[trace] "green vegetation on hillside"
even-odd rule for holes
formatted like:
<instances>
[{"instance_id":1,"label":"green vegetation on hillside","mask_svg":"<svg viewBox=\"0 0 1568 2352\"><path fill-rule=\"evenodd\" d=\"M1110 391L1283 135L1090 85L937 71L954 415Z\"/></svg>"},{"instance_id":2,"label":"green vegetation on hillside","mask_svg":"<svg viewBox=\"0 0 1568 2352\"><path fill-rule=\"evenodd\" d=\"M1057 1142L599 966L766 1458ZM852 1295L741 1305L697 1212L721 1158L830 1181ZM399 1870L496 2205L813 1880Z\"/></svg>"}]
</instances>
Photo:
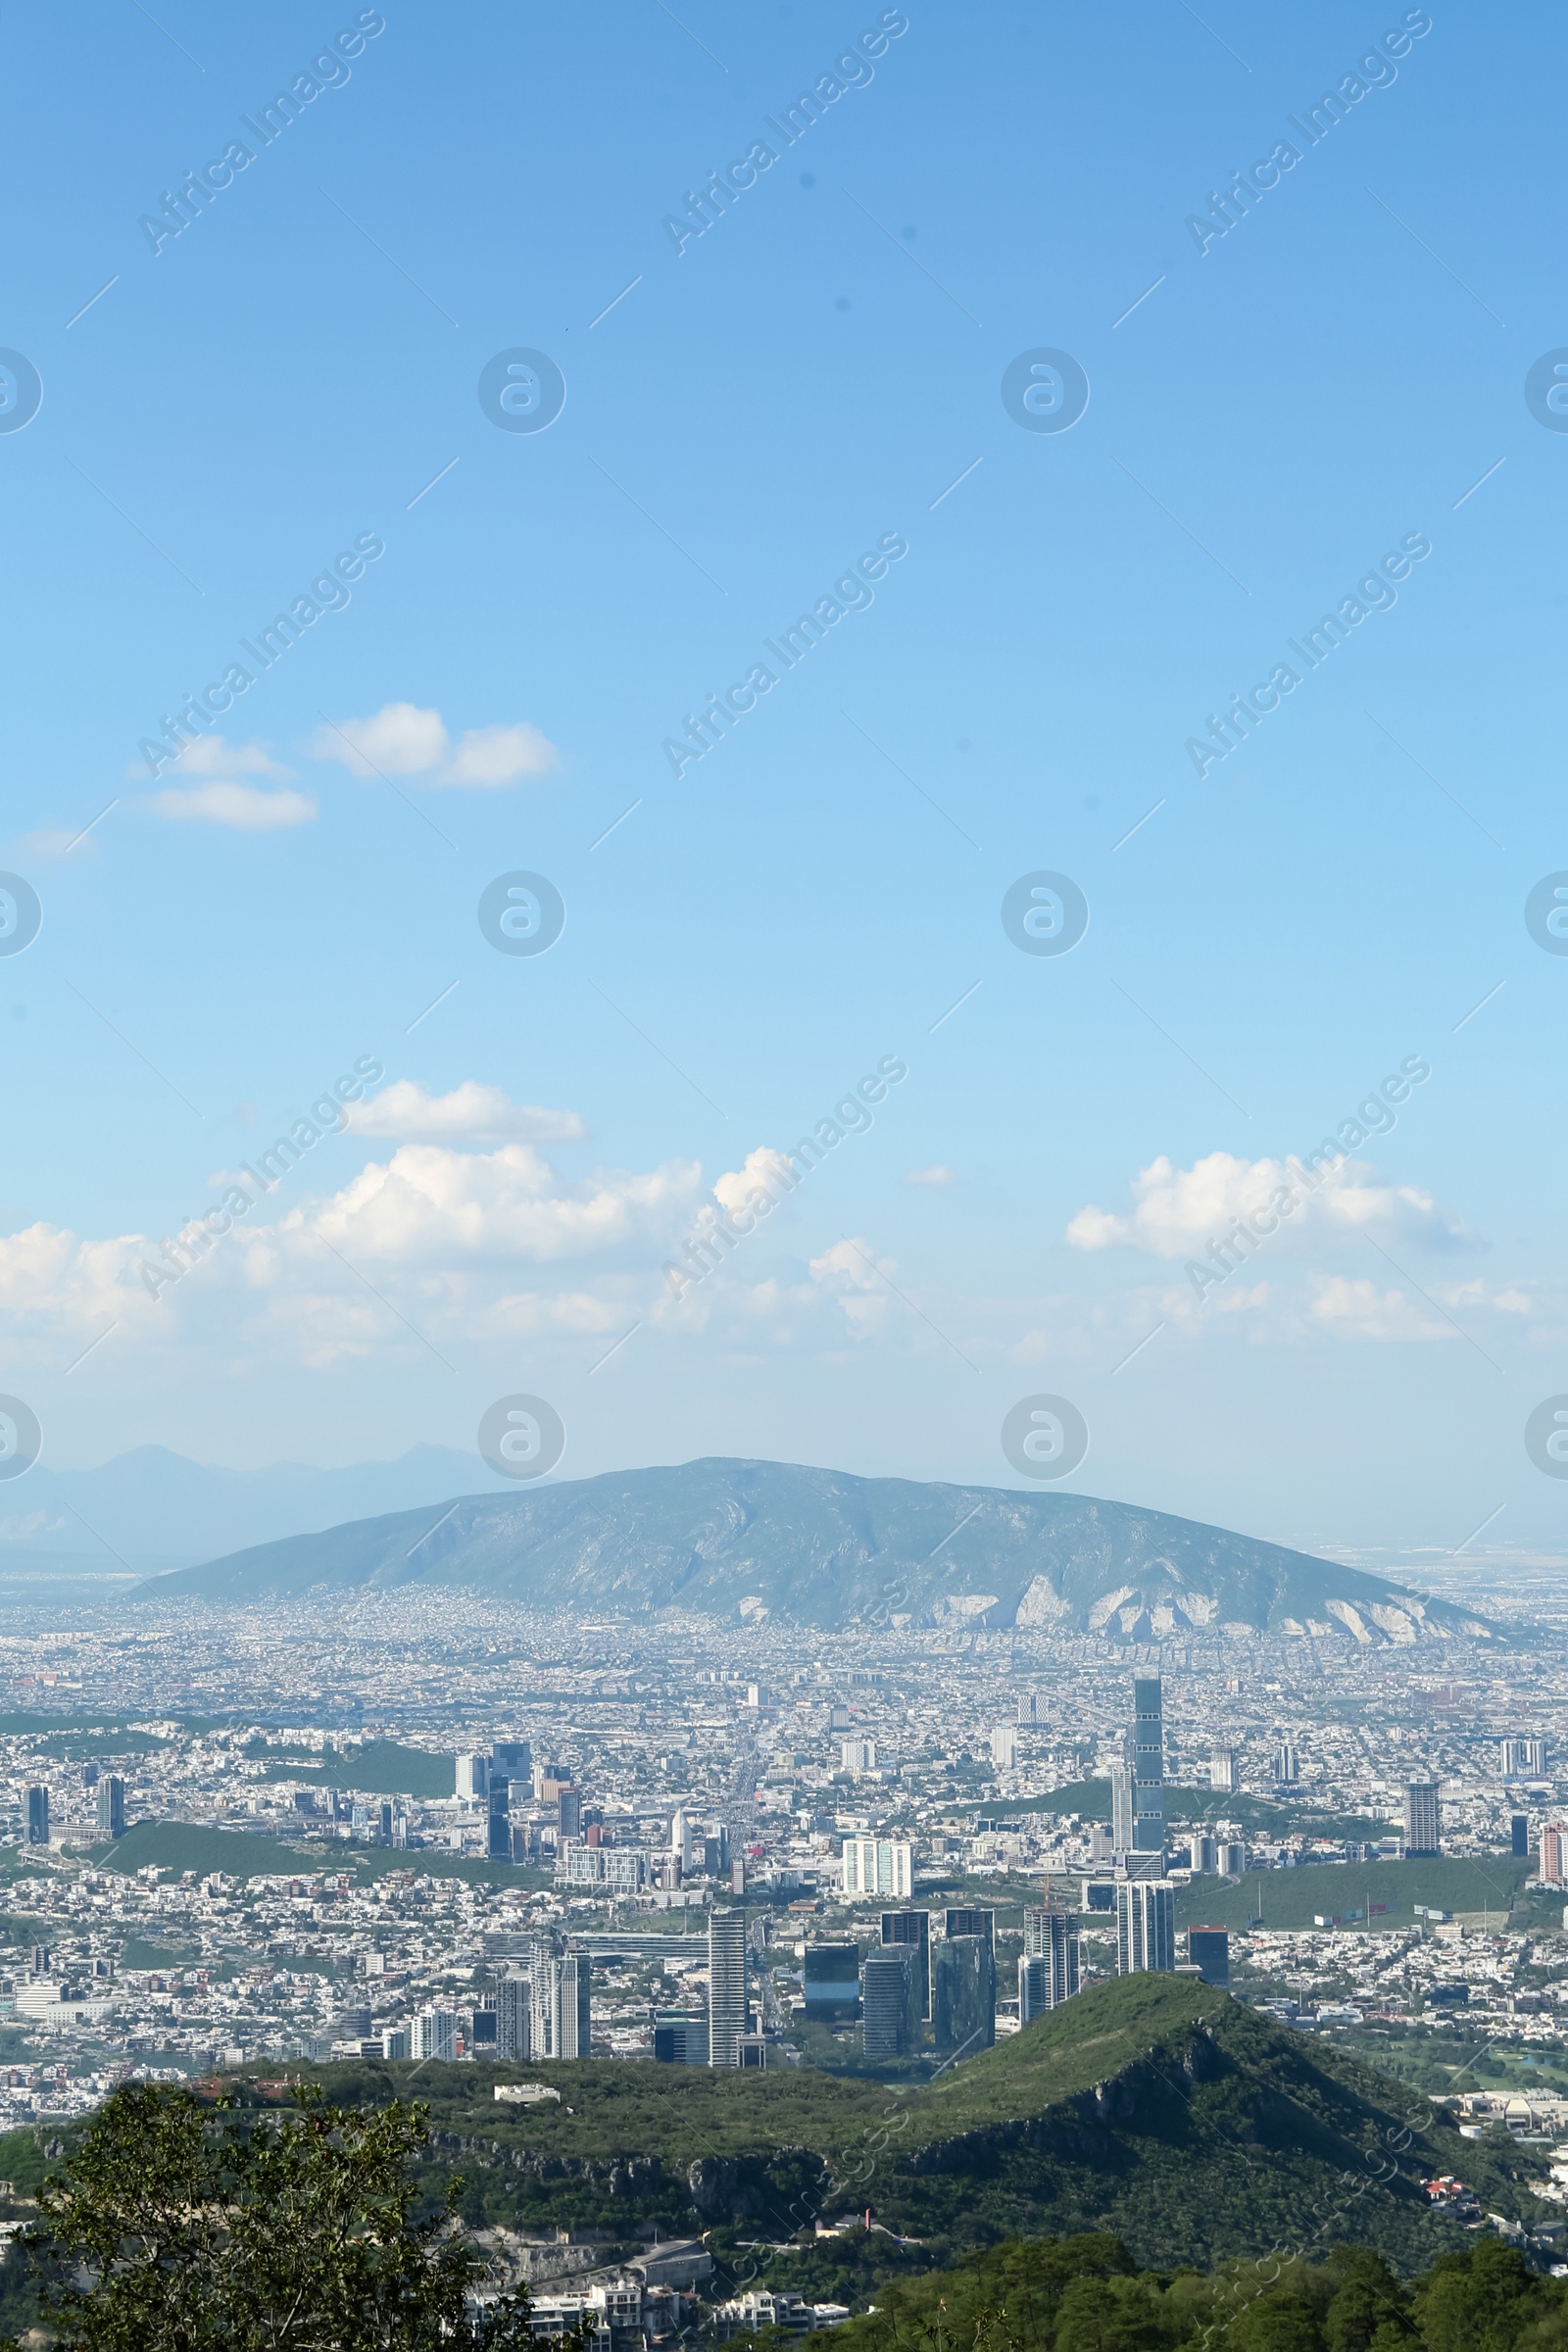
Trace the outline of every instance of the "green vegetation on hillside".
<instances>
[{"instance_id":1,"label":"green vegetation on hillside","mask_svg":"<svg viewBox=\"0 0 1568 2352\"><path fill-rule=\"evenodd\" d=\"M454 1755L408 1747L389 1740L368 1741L348 1757L334 1750L291 1751L253 1740L246 1751L249 1757L267 1763L267 1780L287 1780L378 1795L404 1795L425 1801L453 1795L456 1784Z\"/></svg>"},{"instance_id":2,"label":"green vegetation on hillside","mask_svg":"<svg viewBox=\"0 0 1568 2352\"><path fill-rule=\"evenodd\" d=\"M1317 2037L1295 2034L1194 1980L1144 1976L1096 1986L966 2065L910 2090L798 2068L753 2076L598 2060L533 2069L420 2066L416 2087L432 2106L432 2180L461 2169L468 2221L684 2234L707 2229L776 2239L867 2205L888 2230L924 2241L926 2261L941 2261L1014 2236L1110 2230L1144 2262L1207 2264L1289 2240L1305 2211L1351 2213L1354 2232L1409 2271L1465 2237L1453 2220L1431 2212L1420 2182L1443 2171L1473 2183L1486 2208L1537 2223L1544 2213L1528 2185L1542 2165L1512 2146L1463 2140L1409 2089ZM410 2070L373 2061L322 2070L334 2100L381 2102L397 2094ZM561 2102L521 2110L495 2104L493 2082L541 2075L562 2092ZM790 2286L793 2254L763 2258L770 2284Z\"/></svg>"},{"instance_id":3,"label":"green vegetation on hillside","mask_svg":"<svg viewBox=\"0 0 1568 2352\"><path fill-rule=\"evenodd\" d=\"M437 1849L370 1847L340 1841L300 1848L267 1837L174 1822L141 1821L119 1840L87 1849L96 1863L129 1874L149 1865L177 1872L192 1871L200 1876L220 1873L237 1878L349 1873L374 1877L399 1872L461 1878L471 1883L537 1888L549 1883L549 1874L531 1868L444 1853Z\"/></svg>"},{"instance_id":4,"label":"green vegetation on hillside","mask_svg":"<svg viewBox=\"0 0 1568 2352\"><path fill-rule=\"evenodd\" d=\"M1268 1798L1244 1791L1223 1792L1170 1784L1165 1785L1165 1818L1170 1825L1207 1831L1220 1822L1235 1824L1245 1835L1275 1839L1295 1834L1362 1842L1390 1833L1398 1826L1395 1821L1343 1814L1312 1805L1305 1797ZM1047 1812L1107 1822L1111 1819L1110 1783L1105 1779L1091 1778L1058 1788L1046 1795L997 1806L998 1813Z\"/></svg>"},{"instance_id":5,"label":"green vegetation on hillside","mask_svg":"<svg viewBox=\"0 0 1568 2352\"><path fill-rule=\"evenodd\" d=\"M1317 1915L1375 1930L1413 1927L1416 1903L1504 1924L1514 1892L1530 1865L1503 1855L1477 1860L1447 1856L1365 1864L1311 1865L1298 1870L1250 1872L1238 1881L1201 1876L1178 1894L1177 1925L1203 1924L1243 1929L1255 1917L1272 1930L1311 1929ZM1351 1923L1347 1916L1351 1909L1361 1910L1362 1920Z\"/></svg>"}]
</instances>

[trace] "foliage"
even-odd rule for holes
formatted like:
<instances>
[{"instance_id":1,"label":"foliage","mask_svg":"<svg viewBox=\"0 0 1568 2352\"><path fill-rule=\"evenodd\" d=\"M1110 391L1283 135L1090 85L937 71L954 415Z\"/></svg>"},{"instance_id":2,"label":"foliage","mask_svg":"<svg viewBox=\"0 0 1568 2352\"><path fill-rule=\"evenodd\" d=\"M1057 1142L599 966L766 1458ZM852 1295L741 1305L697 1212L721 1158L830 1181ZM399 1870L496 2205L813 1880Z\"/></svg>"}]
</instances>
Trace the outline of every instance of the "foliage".
<instances>
[{"instance_id":1,"label":"foliage","mask_svg":"<svg viewBox=\"0 0 1568 2352\"><path fill-rule=\"evenodd\" d=\"M501 2352L530 2344L526 2298L504 2298L479 2319L467 2300L481 2266L450 2219L462 2185L454 2180L443 2203L421 2212L413 2166L426 2139L425 2110L396 2102L368 2114L326 2105L308 2087L291 2113L211 2107L182 2088L127 2083L113 2095L39 2195L44 2223L29 2241L44 2279L44 2310L68 2352L425 2352L482 2344Z\"/></svg>"}]
</instances>

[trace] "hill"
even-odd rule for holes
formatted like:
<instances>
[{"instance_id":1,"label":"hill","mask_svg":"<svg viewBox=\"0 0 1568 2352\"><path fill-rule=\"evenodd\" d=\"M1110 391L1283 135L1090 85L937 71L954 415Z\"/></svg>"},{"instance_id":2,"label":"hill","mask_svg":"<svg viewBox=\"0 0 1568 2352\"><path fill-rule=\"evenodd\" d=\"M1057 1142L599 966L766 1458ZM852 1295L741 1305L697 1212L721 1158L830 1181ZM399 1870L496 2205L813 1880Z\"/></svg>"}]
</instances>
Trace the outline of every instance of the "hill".
<instances>
[{"instance_id":1,"label":"hill","mask_svg":"<svg viewBox=\"0 0 1568 2352\"><path fill-rule=\"evenodd\" d=\"M1451 2171L1474 2185L1485 2208L1534 2220L1544 2213L1527 2185L1540 2164L1511 2146L1465 2141L1395 2080L1192 1979L1145 1976L1099 1985L917 2091L786 2068L754 2076L612 2061L505 2067L356 2065L318 2069L332 2097L377 2102L405 2089L431 2102L435 2167L464 2174L468 2219L526 2229L608 2230L615 2239L708 2231L717 2252L743 2239L778 2241L867 2206L886 2229L921 2241L915 2267L928 2267L1010 2236L1109 2230L1143 2263L1206 2265L1306 2238L1372 2244L1407 2273L1467 2240L1458 2224L1430 2210L1421 2181ZM546 2078L563 2098L525 2111L494 2102L494 2082ZM772 2282L793 2287L792 2253L767 2265ZM887 2242L893 2269L909 2261Z\"/></svg>"},{"instance_id":2,"label":"hill","mask_svg":"<svg viewBox=\"0 0 1568 2352\"><path fill-rule=\"evenodd\" d=\"M1497 1638L1497 1630L1453 1604L1418 1596L1359 1571L1167 1513L1078 1495L863 1478L784 1463L710 1458L675 1467L645 1468L506 1494L471 1494L258 1546L154 1580L147 1593L233 1598L417 1584L466 1587L544 1609L637 1612L669 1607L754 1622L769 1614L833 1631L850 1624L1017 1625L1142 1641L1241 1628L1407 1646L1429 1637Z\"/></svg>"}]
</instances>

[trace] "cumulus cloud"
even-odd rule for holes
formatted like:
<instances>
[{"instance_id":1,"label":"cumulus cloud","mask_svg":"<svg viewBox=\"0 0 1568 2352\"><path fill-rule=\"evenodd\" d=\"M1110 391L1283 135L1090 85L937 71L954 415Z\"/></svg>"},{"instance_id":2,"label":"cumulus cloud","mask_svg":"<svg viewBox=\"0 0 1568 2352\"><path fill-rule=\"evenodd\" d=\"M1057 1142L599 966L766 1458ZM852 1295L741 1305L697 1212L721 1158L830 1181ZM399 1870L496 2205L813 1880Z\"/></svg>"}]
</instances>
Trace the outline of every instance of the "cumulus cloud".
<instances>
[{"instance_id":1,"label":"cumulus cloud","mask_svg":"<svg viewBox=\"0 0 1568 2352\"><path fill-rule=\"evenodd\" d=\"M318 728L310 746L315 757L339 761L356 774L417 775L430 785L493 790L547 773L557 762L556 749L540 731L527 723L500 724L466 731L454 746L439 710L402 702L385 705L377 713Z\"/></svg>"},{"instance_id":2,"label":"cumulus cloud","mask_svg":"<svg viewBox=\"0 0 1568 2352\"><path fill-rule=\"evenodd\" d=\"M446 1095L431 1095L416 1080L402 1080L385 1087L376 1097L351 1106L347 1120L351 1131L367 1136L414 1141L559 1142L579 1140L585 1131L579 1114L513 1102L501 1088L466 1079Z\"/></svg>"},{"instance_id":3,"label":"cumulus cloud","mask_svg":"<svg viewBox=\"0 0 1568 2352\"><path fill-rule=\"evenodd\" d=\"M642 1237L665 1241L698 1193L701 1171L695 1163L672 1161L650 1173L601 1172L579 1187L560 1188L549 1164L527 1144L508 1144L489 1153L462 1153L427 1143L400 1148L386 1164L373 1163L309 1218L310 1228L347 1255L404 1264L464 1264L520 1258L544 1261L607 1250ZM285 1221L284 1232L305 1229L303 1210Z\"/></svg>"},{"instance_id":4,"label":"cumulus cloud","mask_svg":"<svg viewBox=\"0 0 1568 2352\"><path fill-rule=\"evenodd\" d=\"M732 1215L752 1205L756 1195L760 1191L777 1201L800 1181L787 1155L770 1147L760 1147L749 1154L740 1170L722 1173L715 1181L711 1190L720 1206Z\"/></svg>"},{"instance_id":5,"label":"cumulus cloud","mask_svg":"<svg viewBox=\"0 0 1568 2352\"><path fill-rule=\"evenodd\" d=\"M285 829L314 821L318 813L317 802L291 788L268 790L230 781L211 781L184 788L166 788L148 797L147 806L165 821L210 823L240 831L258 832Z\"/></svg>"},{"instance_id":6,"label":"cumulus cloud","mask_svg":"<svg viewBox=\"0 0 1568 2352\"><path fill-rule=\"evenodd\" d=\"M192 737L171 764L171 773L204 777L263 776L275 779L290 776L294 771L274 760L268 746L257 740L231 746L219 734ZM145 772L139 764L131 772L137 774Z\"/></svg>"},{"instance_id":7,"label":"cumulus cloud","mask_svg":"<svg viewBox=\"0 0 1568 2352\"><path fill-rule=\"evenodd\" d=\"M1368 1164L1347 1158L1334 1170L1318 1170L1315 1190L1303 1181L1298 1169L1272 1158L1246 1159L1218 1151L1180 1170L1163 1154L1138 1173L1132 1184L1133 1206L1125 1215L1087 1205L1069 1221L1065 1239L1082 1251L1129 1246L1162 1258L1183 1258L1205 1253L1211 1241L1224 1236L1237 1220L1268 1210L1281 1191L1297 1198L1293 1214L1279 1219L1279 1231L1351 1234L1372 1232L1428 1249L1449 1249L1473 1244L1475 1238L1463 1221L1420 1186L1387 1184Z\"/></svg>"},{"instance_id":8,"label":"cumulus cloud","mask_svg":"<svg viewBox=\"0 0 1568 2352\"><path fill-rule=\"evenodd\" d=\"M843 1240L809 1262L810 1279L823 1291L836 1298L851 1332L857 1338L870 1338L880 1331L887 1309L886 1281L898 1271L898 1261L890 1257L878 1258L862 1236Z\"/></svg>"}]
</instances>

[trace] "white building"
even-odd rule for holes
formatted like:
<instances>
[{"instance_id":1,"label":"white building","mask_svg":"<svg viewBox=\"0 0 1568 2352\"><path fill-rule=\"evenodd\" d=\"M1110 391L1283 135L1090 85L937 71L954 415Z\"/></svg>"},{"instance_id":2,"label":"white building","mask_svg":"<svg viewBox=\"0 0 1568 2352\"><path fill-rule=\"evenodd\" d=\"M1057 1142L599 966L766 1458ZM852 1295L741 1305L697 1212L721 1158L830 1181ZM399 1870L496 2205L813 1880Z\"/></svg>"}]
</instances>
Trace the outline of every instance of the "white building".
<instances>
[{"instance_id":1,"label":"white building","mask_svg":"<svg viewBox=\"0 0 1568 2352\"><path fill-rule=\"evenodd\" d=\"M471 1803L487 1798L489 1789L489 1756L481 1753L460 1753L456 1760L456 1793L459 1799Z\"/></svg>"},{"instance_id":2,"label":"white building","mask_svg":"<svg viewBox=\"0 0 1568 2352\"><path fill-rule=\"evenodd\" d=\"M849 1740L840 1743L840 1770L857 1774L874 1771L877 1765L877 1749L875 1741L870 1740Z\"/></svg>"},{"instance_id":3,"label":"white building","mask_svg":"<svg viewBox=\"0 0 1568 2352\"><path fill-rule=\"evenodd\" d=\"M912 1895L912 1847L908 1842L882 1840L871 1838L852 1838L845 1840L843 1850L843 1891L846 1896L888 1896L897 1901L908 1901Z\"/></svg>"},{"instance_id":4,"label":"white building","mask_svg":"<svg viewBox=\"0 0 1568 2352\"><path fill-rule=\"evenodd\" d=\"M1000 1770L1006 1771L1016 1770L1019 1744L1016 1727L1008 1725L998 1725L992 1732L990 1739L990 1751L993 1764Z\"/></svg>"}]
</instances>

